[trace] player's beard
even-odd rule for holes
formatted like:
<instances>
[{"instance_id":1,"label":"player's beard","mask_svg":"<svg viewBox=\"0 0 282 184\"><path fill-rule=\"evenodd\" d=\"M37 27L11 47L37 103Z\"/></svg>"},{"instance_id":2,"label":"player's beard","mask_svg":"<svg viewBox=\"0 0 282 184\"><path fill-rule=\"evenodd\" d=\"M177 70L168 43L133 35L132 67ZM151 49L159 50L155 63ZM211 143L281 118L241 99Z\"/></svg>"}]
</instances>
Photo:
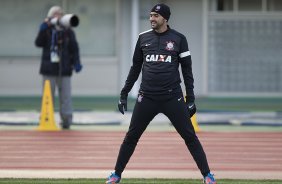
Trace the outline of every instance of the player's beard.
<instances>
[{"instance_id":1,"label":"player's beard","mask_svg":"<svg viewBox=\"0 0 282 184\"><path fill-rule=\"evenodd\" d=\"M158 30L164 25L165 21L166 20L161 20L163 21L151 21L151 28L156 31Z\"/></svg>"}]
</instances>

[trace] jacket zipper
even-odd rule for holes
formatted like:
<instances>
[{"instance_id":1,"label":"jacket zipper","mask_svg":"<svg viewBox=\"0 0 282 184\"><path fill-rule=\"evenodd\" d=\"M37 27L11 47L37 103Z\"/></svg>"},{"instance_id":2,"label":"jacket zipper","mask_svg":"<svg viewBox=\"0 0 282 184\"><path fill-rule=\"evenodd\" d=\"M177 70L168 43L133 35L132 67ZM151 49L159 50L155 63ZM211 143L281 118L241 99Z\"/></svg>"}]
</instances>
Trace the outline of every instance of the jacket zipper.
<instances>
[{"instance_id":1,"label":"jacket zipper","mask_svg":"<svg viewBox=\"0 0 282 184\"><path fill-rule=\"evenodd\" d=\"M160 36L158 34L158 51L160 51Z\"/></svg>"}]
</instances>

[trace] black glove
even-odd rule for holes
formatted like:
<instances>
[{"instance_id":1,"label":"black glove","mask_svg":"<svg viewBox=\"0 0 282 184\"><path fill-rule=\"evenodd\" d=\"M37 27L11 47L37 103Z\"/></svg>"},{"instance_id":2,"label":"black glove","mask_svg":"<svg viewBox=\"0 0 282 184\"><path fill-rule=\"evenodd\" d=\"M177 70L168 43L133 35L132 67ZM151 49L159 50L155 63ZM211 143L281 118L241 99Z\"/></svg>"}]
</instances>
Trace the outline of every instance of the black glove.
<instances>
[{"instance_id":1,"label":"black glove","mask_svg":"<svg viewBox=\"0 0 282 184\"><path fill-rule=\"evenodd\" d=\"M186 103L189 111L190 117L190 118L195 114L197 109L195 103L193 102L189 102L191 103Z\"/></svg>"},{"instance_id":2,"label":"black glove","mask_svg":"<svg viewBox=\"0 0 282 184\"><path fill-rule=\"evenodd\" d=\"M123 97L121 96L119 101L118 104L118 108L121 113L124 114L124 111L127 111L127 97Z\"/></svg>"},{"instance_id":3,"label":"black glove","mask_svg":"<svg viewBox=\"0 0 282 184\"><path fill-rule=\"evenodd\" d=\"M194 100L194 96L193 98L188 96L185 96L186 102L187 107L190 115L190 119L196 112L197 110Z\"/></svg>"}]
</instances>

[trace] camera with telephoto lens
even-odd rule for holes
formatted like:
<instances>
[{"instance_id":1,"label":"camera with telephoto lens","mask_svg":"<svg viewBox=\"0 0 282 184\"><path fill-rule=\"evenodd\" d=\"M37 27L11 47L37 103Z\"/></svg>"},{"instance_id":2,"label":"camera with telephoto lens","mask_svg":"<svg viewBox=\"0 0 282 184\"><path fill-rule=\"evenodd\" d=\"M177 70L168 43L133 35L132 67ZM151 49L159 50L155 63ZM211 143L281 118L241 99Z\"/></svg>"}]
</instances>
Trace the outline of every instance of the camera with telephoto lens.
<instances>
[{"instance_id":1,"label":"camera with telephoto lens","mask_svg":"<svg viewBox=\"0 0 282 184\"><path fill-rule=\"evenodd\" d=\"M73 14L67 14L61 17L62 18L58 18L56 17L51 19L50 22L52 25L56 25L67 28L72 27L77 27L79 24L79 20L78 16L77 16Z\"/></svg>"}]
</instances>

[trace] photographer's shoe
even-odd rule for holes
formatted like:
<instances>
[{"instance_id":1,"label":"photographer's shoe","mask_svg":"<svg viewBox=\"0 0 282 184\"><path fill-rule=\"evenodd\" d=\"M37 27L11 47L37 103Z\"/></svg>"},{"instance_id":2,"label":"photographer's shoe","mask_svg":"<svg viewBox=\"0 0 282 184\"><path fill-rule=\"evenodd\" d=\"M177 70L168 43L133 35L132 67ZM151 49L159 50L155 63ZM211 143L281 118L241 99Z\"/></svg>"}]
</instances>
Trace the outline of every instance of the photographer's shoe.
<instances>
[{"instance_id":1,"label":"photographer's shoe","mask_svg":"<svg viewBox=\"0 0 282 184\"><path fill-rule=\"evenodd\" d=\"M70 124L65 124L67 123L63 124L65 123L62 124L62 129L65 130L69 130L70 128Z\"/></svg>"}]
</instances>

